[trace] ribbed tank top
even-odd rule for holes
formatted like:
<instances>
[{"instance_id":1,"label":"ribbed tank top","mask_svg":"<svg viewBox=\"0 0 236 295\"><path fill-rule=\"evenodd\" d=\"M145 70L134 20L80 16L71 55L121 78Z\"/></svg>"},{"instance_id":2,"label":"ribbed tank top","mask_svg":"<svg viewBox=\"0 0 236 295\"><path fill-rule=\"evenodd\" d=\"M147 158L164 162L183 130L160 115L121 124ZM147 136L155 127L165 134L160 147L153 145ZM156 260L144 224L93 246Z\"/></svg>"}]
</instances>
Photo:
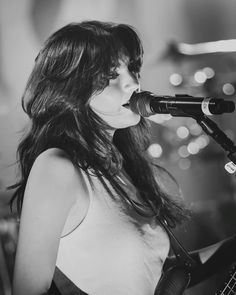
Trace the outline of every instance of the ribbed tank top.
<instances>
[{"instance_id":1,"label":"ribbed tank top","mask_svg":"<svg viewBox=\"0 0 236 295\"><path fill-rule=\"evenodd\" d=\"M169 251L169 240L165 231L157 224L152 224L142 217L130 210L121 202L119 198L115 199L110 196L96 177L90 176L94 186L91 186L86 174L82 172L89 194L90 203L86 216L80 224L70 233L60 239L58 254L56 264L59 269L78 287L89 295L152 295L161 276L162 266ZM125 175L122 175L121 182L127 191L135 197L136 190Z\"/></svg>"}]
</instances>

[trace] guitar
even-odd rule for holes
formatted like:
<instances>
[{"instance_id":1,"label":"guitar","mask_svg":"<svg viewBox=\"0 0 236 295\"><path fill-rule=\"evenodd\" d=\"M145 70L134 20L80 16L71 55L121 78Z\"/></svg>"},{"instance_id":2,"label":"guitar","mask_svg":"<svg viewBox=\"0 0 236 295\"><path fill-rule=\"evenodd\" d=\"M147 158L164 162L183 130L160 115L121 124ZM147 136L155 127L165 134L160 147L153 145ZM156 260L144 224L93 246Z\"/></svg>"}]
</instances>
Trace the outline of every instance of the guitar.
<instances>
[{"instance_id":1,"label":"guitar","mask_svg":"<svg viewBox=\"0 0 236 295\"><path fill-rule=\"evenodd\" d=\"M188 272L182 267L172 267L165 272L161 278L161 279L155 291L155 295L182 295L188 286L190 280L190 276ZM234 264L230 269L225 281L220 288L215 294L216 295L235 295L236 293L236 264Z\"/></svg>"},{"instance_id":2,"label":"guitar","mask_svg":"<svg viewBox=\"0 0 236 295\"><path fill-rule=\"evenodd\" d=\"M230 270L229 274L225 282L220 289L215 295L232 295L236 294L236 264L234 264Z\"/></svg>"}]
</instances>

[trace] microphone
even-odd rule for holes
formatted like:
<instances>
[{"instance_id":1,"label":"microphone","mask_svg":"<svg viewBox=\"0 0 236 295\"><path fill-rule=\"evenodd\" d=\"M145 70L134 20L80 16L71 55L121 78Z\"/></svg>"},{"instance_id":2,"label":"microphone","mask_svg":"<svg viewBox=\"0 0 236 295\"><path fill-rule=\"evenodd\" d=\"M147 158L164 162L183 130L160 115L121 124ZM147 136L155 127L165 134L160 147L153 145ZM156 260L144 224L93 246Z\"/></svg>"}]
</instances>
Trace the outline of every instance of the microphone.
<instances>
[{"instance_id":1,"label":"microphone","mask_svg":"<svg viewBox=\"0 0 236 295\"><path fill-rule=\"evenodd\" d=\"M195 97L185 94L177 94L174 96L159 96L152 93L148 91L143 91L141 92L134 92L130 99L129 107L133 112L142 116L143 117L148 117L155 114L171 114L172 116L189 117L202 114L209 115L213 115L233 112L235 109L235 105L233 101L228 101L220 98L200 97Z\"/></svg>"}]
</instances>

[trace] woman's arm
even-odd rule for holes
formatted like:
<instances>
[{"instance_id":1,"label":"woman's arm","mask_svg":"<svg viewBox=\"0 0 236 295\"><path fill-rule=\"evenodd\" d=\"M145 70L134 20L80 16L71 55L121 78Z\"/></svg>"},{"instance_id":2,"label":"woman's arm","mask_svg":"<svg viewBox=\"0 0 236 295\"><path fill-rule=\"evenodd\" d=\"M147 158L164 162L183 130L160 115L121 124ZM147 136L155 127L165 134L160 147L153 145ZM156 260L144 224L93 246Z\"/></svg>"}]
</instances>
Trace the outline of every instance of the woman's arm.
<instances>
[{"instance_id":1,"label":"woman's arm","mask_svg":"<svg viewBox=\"0 0 236 295\"><path fill-rule=\"evenodd\" d=\"M83 186L80 182L81 178L79 178L78 173L71 162L59 150L53 149L42 154L38 157L33 166L30 173L25 192L21 218L13 281L13 295L36 295L45 294L50 287L54 272L58 248L61 234L68 215L77 198L81 198L81 203L85 202ZM78 216L78 221L83 218L85 216Z\"/></svg>"}]
</instances>

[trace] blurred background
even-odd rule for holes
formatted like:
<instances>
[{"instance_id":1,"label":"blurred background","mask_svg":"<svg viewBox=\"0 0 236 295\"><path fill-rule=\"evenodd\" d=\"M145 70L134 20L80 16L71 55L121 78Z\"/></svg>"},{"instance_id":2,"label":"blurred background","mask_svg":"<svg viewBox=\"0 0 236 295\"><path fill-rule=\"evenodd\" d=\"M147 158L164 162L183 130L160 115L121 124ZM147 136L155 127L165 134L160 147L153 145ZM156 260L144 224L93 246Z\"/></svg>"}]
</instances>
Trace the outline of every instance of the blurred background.
<instances>
[{"instance_id":1,"label":"blurred background","mask_svg":"<svg viewBox=\"0 0 236 295\"><path fill-rule=\"evenodd\" d=\"M235 101L236 77L236 16L236 1L232 0L157 0L20 0L0 0L0 173L0 294L11 294L11 282L15 251L17 243L17 220L15 212L10 212L8 204L11 194L6 187L14 183L17 177L16 148L24 127L27 123L27 119L21 108L21 97L36 56L46 38L53 32L69 22L93 19L126 23L135 27L143 41L145 54L142 72L142 89L151 91L158 94L172 95L182 93L197 96L213 96ZM229 161L224 150L213 140L207 136L193 119L159 115L152 118L152 144L149 148L149 153L175 176L181 187L185 201L193 211L193 219L175 232L188 250L192 250L209 245L225 238L234 233L236 228L236 186L235 175L229 174L223 167ZM226 274L223 272L184 292L188 295L203 294L214 294ZM233 142L236 132L236 120L235 113L211 117Z\"/></svg>"}]
</instances>

